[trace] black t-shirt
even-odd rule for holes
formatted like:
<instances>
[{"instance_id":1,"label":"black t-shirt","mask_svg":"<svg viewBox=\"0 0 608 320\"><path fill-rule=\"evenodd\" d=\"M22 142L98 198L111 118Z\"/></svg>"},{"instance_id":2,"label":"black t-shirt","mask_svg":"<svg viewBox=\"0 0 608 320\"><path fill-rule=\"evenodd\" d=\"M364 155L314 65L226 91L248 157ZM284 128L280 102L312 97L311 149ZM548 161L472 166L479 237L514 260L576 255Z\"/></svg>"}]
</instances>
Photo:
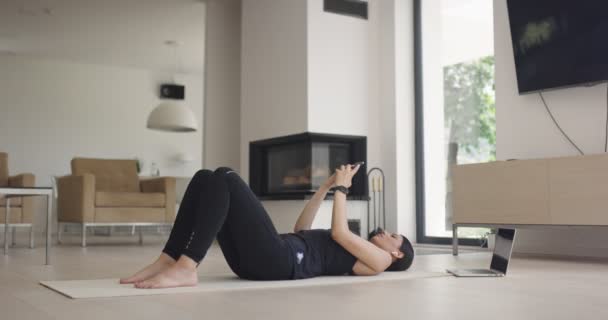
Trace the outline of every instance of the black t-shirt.
<instances>
[{"instance_id":1,"label":"black t-shirt","mask_svg":"<svg viewBox=\"0 0 608 320\"><path fill-rule=\"evenodd\" d=\"M330 230L314 229L316 230L304 230L297 233L282 234L281 236L288 244L292 251L294 259L294 266L293 279L303 279L323 275L340 275L351 274L353 267L358 258L356 258L332 239Z\"/></svg>"}]
</instances>

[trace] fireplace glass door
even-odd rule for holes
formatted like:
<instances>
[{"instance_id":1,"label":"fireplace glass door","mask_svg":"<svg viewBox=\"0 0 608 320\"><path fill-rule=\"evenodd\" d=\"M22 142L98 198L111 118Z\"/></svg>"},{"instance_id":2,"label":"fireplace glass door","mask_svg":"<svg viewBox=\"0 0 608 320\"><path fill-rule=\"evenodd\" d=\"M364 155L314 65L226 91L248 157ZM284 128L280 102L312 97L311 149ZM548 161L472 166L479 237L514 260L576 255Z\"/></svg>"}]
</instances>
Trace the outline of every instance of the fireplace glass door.
<instances>
[{"instance_id":1,"label":"fireplace glass door","mask_svg":"<svg viewBox=\"0 0 608 320\"><path fill-rule=\"evenodd\" d=\"M307 191L313 192L319 188L334 171L336 167L349 162L350 148L349 144L343 143L318 143L314 142L311 149L311 143L302 143L276 146L268 148L267 162L268 193L286 193Z\"/></svg>"},{"instance_id":2,"label":"fireplace glass door","mask_svg":"<svg viewBox=\"0 0 608 320\"><path fill-rule=\"evenodd\" d=\"M312 190L312 184L310 171L311 153L308 143L299 143L297 144L281 145L268 148L267 159L268 188L267 193L286 193L306 191Z\"/></svg>"},{"instance_id":3,"label":"fireplace glass door","mask_svg":"<svg viewBox=\"0 0 608 320\"><path fill-rule=\"evenodd\" d=\"M250 142L250 163L249 180L250 186L254 193L262 199L269 200L303 199L315 193L334 172L336 168L342 165L366 160L366 137L309 133L292 135L255 141ZM352 200L356 197L366 199L367 195L366 174L365 164L360 170L362 172L354 177L349 196Z\"/></svg>"}]
</instances>

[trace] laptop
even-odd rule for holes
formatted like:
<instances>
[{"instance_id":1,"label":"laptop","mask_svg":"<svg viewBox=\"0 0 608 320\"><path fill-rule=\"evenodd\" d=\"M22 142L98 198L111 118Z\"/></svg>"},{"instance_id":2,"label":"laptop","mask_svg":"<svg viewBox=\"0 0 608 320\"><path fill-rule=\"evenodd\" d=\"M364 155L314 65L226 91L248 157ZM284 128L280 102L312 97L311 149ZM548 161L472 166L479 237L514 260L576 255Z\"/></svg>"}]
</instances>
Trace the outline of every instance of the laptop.
<instances>
[{"instance_id":1,"label":"laptop","mask_svg":"<svg viewBox=\"0 0 608 320\"><path fill-rule=\"evenodd\" d=\"M452 274L457 277L501 277L506 276L508 264L511 256L515 235L515 229L504 229L500 228L496 235L495 247L493 253L490 269L448 269L447 272Z\"/></svg>"}]
</instances>

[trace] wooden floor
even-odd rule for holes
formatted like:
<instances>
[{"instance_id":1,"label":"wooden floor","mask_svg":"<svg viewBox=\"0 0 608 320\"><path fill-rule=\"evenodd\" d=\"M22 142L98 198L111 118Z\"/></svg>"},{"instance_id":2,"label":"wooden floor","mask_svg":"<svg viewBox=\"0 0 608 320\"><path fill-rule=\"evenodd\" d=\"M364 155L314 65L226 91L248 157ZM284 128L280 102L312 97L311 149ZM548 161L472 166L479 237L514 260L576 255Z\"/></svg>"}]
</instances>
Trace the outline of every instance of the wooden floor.
<instances>
[{"instance_id":1,"label":"wooden floor","mask_svg":"<svg viewBox=\"0 0 608 320\"><path fill-rule=\"evenodd\" d=\"M327 319L466 319L494 320L499 319L608 319L608 263L600 261L575 261L520 257L513 258L507 278L486 278L464 279L448 277L337 286L152 296L96 299L72 300L38 285L39 280L108 278L127 275L155 257L161 248L161 238L147 239L143 246L138 246L136 238L119 239L102 245L94 245L95 239L91 237L91 245L84 249L77 246L77 238L70 244L54 247L52 267L43 266L44 250L41 246L33 250L22 247L12 248L9 256L0 258L0 319L67 319L82 320L105 319L167 319L171 320L192 319L304 319L308 320ZM450 267L488 267L489 253L465 253L456 258L448 254L417 256L413 269L437 271ZM225 273L228 269L218 247L214 246L199 269L200 274Z\"/></svg>"}]
</instances>

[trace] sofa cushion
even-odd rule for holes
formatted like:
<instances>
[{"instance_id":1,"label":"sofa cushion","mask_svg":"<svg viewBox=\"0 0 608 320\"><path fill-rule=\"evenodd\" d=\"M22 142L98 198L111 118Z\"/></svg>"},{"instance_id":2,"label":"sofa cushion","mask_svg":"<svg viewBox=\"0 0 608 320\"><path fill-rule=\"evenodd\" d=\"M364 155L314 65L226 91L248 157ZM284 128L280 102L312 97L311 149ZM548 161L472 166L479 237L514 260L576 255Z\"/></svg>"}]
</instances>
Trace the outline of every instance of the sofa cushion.
<instances>
[{"instance_id":1,"label":"sofa cushion","mask_svg":"<svg viewBox=\"0 0 608 320\"><path fill-rule=\"evenodd\" d=\"M95 186L97 191L126 192L137 192L141 191L139 185L139 178L137 174L137 169L136 160L117 160L97 159L75 158L71 161L72 175L81 175L89 172L95 176Z\"/></svg>"},{"instance_id":2,"label":"sofa cushion","mask_svg":"<svg viewBox=\"0 0 608 320\"><path fill-rule=\"evenodd\" d=\"M20 207L22 204L22 197L14 197L10 199L10 207ZM5 207L6 203L6 199L4 197L0 197L0 207Z\"/></svg>"},{"instance_id":3,"label":"sofa cushion","mask_svg":"<svg viewBox=\"0 0 608 320\"><path fill-rule=\"evenodd\" d=\"M165 208L165 193L152 193L130 192L96 192L95 199L95 207L131 207L135 208L140 207L150 207Z\"/></svg>"},{"instance_id":4,"label":"sofa cushion","mask_svg":"<svg viewBox=\"0 0 608 320\"><path fill-rule=\"evenodd\" d=\"M165 208L121 208L115 207L111 208L107 207L97 207L95 210L95 222L100 223L104 222L111 223L129 223L136 222L143 223L147 222L154 223L165 222Z\"/></svg>"},{"instance_id":5,"label":"sofa cushion","mask_svg":"<svg viewBox=\"0 0 608 320\"><path fill-rule=\"evenodd\" d=\"M1 153L0 151L0 187L4 187L8 186L8 180L9 176L8 171L8 154L6 153Z\"/></svg>"}]
</instances>

